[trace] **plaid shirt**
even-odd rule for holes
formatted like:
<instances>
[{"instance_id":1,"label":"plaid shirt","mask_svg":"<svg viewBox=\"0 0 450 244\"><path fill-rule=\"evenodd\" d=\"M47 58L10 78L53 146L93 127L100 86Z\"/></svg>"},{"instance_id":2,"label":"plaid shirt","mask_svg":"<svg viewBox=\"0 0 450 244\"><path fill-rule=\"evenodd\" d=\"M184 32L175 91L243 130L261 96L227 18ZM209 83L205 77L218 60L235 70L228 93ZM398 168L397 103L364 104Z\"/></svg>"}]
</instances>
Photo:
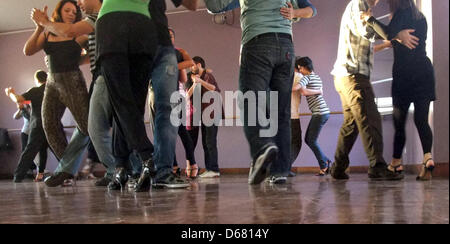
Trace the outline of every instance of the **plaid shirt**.
<instances>
[{"instance_id":1,"label":"plaid shirt","mask_svg":"<svg viewBox=\"0 0 450 244\"><path fill-rule=\"evenodd\" d=\"M337 60L331 73L336 77L347 76L355 74L361 74L370 77L371 72L373 65L373 51L372 44L377 36L374 30L360 18L360 12L369 10L369 6L365 0L351 0L344 13L341 21L341 25Z\"/></svg>"}]
</instances>

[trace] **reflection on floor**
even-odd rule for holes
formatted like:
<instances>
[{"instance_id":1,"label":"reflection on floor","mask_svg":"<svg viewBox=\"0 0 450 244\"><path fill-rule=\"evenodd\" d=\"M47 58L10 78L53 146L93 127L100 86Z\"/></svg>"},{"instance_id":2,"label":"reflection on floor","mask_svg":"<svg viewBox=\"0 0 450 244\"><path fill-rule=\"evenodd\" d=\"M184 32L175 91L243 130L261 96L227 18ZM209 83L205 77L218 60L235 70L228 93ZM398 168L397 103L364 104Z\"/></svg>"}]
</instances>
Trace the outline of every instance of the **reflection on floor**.
<instances>
[{"instance_id":1,"label":"reflection on floor","mask_svg":"<svg viewBox=\"0 0 450 244\"><path fill-rule=\"evenodd\" d=\"M121 192L110 192L103 188L95 187L93 181L78 181L76 187L56 188L48 188L42 183L29 182L17 184L7 181L0 181L0 223L178 223L228 224L233 223L241 224L258 223L264 224L275 223L437 223L449 224L449 179L435 179L430 182L416 182L413 175L408 175L404 181L396 182L372 182L363 174L352 174L350 181L335 181L327 177L321 178L306 174L293 178L285 185L271 185L263 183L259 186L247 186L247 175L224 175L219 179L198 180L193 182L188 190L152 190L147 193L136 193L127 189Z\"/></svg>"}]
</instances>

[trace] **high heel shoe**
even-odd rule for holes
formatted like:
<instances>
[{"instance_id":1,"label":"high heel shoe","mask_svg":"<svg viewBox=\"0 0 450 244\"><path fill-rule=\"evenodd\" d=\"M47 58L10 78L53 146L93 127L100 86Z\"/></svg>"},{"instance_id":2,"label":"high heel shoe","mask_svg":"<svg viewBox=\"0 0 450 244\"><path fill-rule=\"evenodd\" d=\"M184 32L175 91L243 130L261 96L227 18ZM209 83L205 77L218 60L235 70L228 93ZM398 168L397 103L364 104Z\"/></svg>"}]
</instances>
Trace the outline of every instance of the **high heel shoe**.
<instances>
[{"instance_id":1,"label":"high heel shoe","mask_svg":"<svg viewBox=\"0 0 450 244\"><path fill-rule=\"evenodd\" d=\"M394 173L400 174L403 173L404 169L402 164L397 165L395 166L391 164L388 165L388 170Z\"/></svg>"},{"instance_id":2,"label":"high heel shoe","mask_svg":"<svg viewBox=\"0 0 450 244\"><path fill-rule=\"evenodd\" d=\"M190 177L191 179L195 179L198 177L199 169L199 168L196 164L195 166L190 168L191 172L190 173Z\"/></svg>"},{"instance_id":3,"label":"high heel shoe","mask_svg":"<svg viewBox=\"0 0 450 244\"><path fill-rule=\"evenodd\" d=\"M152 158L149 159L143 163L143 166L141 174L135 186L135 192L145 192L149 191L152 183L152 178L156 176L156 171L154 163Z\"/></svg>"},{"instance_id":4,"label":"high heel shoe","mask_svg":"<svg viewBox=\"0 0 450 244\"><path fill-rule=\"evenodd\" d=\"M432 172L434 171L435 167L434 162L432 158L428 158L422 165L422 169L418 177L417 175L416 180L421 181L428 181L432 179ZM433 165L427 165L431 160L433 163Z\"/></svg>"},{"instance_id":5,"label":"high heel shoe","mask_svg":"<svg viewBox=\"0 0 450 244\"><path fill-rule=\"evenodd\" d=\"M323 169L320 169L319 173L315 175L317 176L321 176L321 177L329 174L330 172L330 170L332 162L329 160L326 162L327 166L327 167Z\"/></svg>"},{"instance_id":6,"label":"high heel shoe","mask_svg":"<svg viewBox=\"0 0 450 244\"><path fill-rule=\"evenodd\" d=\"M403 173L404 169L403 165L401 161L401 159L393 159L389 165L388 165L387 169L392 172L398 174L399 174ZM399 164L394 165L394 162L398 162Z\"/></svg>"},{"instance_id":7,"label":"high heel shoe","mask_svg":"<svg viewBox=\"0 0 450 244\"><path fill-rule=\"evenodd\" d=\"M328 173L328 168L324 168L326 169L320 169L319 173L318 173L314 176L318 176L322 177L326 175L327 173L328 175L327 171Z\"/></svg>"},{"instance_id":8,"label":"high heel shoe","mask_svg":"<svg viewBox=\"0 0 450 244\"><path fill-rule=\"evenodd\" d=\"M195 179L197 178L199 170L198 166L196 165L193 167L192 168L189 164L186 169L186 178Z\"/></svg>"}]
</instances>

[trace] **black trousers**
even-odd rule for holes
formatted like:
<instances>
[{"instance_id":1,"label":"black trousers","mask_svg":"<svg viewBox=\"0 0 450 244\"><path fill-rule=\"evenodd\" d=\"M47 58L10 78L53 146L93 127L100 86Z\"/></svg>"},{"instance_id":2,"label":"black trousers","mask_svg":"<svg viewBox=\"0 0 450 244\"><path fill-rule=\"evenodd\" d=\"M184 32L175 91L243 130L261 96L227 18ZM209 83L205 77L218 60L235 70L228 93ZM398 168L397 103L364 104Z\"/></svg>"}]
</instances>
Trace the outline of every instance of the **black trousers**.
<instances>
[{"instance_id":1,"label":"black trousers","mask_svg":"<svg viewBox=\"0 0 450 244\"><path fill-rule=\"evenodd\" d=\"M290 163L291 168L293 164L297 158L301 149L302 145L302 133L300 121L299 119L291 119L291 155L290 159L291 165Z\"/></svg>"},{"instance_id":2,"label":"black trousers","mask_svg":"<svg viewBox=\"0 0 450 244\"><path fill-rule=\"evenodd\" d=\"M28 143L28 134L26 134L22 132L21 135L21 152L23 152L25 150L26 146ZM33 163L30 167L31 170L33 170L37 168L35 162L33 162Z\"/></svg>"},{"instance_id":3,"label":"black trousers","mask_svg":"<svg viewBox=\"0 0 450 244\"><path fill-rule=\"evenodd\" d=\"M110 54L102 57L101 62L101 68L108 90L113 111L114 121L120 132L125 138L129 148L137 151L143 161L149 160L152 156L154 148L147 135L144 120L145 107L149 83L152 64L152 57L147 55L140 55Z\"/></svg>"},{"instance_id":4,"label":"black trousers","mask_svg":"<svg viewBox=\"0 0 450 244\"><path fill-rule=\"evenodd\" d=\"M47 153L48 143L42 126L33 126L30 133L26 146L20 157L18 165L14 173L15 178L19 179L23 179L33 163L33 160L39 152L41 156L39 168L39 173L43 173L45 169L47 160Z\"/></svg>"},{"instance_id":5,"label":"black trousers","mask_svg":"<svg viewBox=\"0 0 450 244\"><path fill-rule=\"evenodd\" d=\"M433 140L433 136L431 128L428 121L430 102L429 100L414 102L414 121L419 134L424 154L431 153L432 146ZM394 104L394 115L393 113L395 130L394 143L394 152L393 157L397 159L401 159L406 140L406 134L405 127L407 119L410 103L406 103L404 104Z\"/></svg>"},{"instance_id":6,"label":"black trousers","mask_svg":"<svg viewBox=\"0 0 450 244\"><path fill-rule=\"evenodd\" d=\"M116 168L121 168L121 167L125 168L128 172L132 172L132 166L130 161L129 160L130 155L134 152L133 151L129 146L129 145L126 140L126 138L122 131L119 127L115 120L114 122L113 120L112 128L113 132L112 143L113 143L112 148L113 154L117 161L116 162Z\"/></svg>"}]
</instances>

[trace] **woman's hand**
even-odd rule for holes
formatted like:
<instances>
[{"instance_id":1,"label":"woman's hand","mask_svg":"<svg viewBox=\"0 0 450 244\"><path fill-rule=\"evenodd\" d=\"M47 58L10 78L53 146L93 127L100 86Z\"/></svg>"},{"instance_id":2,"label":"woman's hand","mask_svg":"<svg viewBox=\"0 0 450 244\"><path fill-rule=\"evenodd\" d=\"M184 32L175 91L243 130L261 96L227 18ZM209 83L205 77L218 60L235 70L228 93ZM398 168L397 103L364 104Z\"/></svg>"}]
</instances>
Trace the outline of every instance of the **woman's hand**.
<instances>
[{"instance_id":1,"label":"woman's hand","mask_svg":"<svg viewBox=\"0 0 450 244\"><path fill-rule=\"evenodd\" d=\"M46 23L50 21L47 14L47 6L45 6L42 12L40 9L34 8L32 9L31 14L31 18L37 27L38 26L42 26Z\"/></svg>"}]
</instances>

